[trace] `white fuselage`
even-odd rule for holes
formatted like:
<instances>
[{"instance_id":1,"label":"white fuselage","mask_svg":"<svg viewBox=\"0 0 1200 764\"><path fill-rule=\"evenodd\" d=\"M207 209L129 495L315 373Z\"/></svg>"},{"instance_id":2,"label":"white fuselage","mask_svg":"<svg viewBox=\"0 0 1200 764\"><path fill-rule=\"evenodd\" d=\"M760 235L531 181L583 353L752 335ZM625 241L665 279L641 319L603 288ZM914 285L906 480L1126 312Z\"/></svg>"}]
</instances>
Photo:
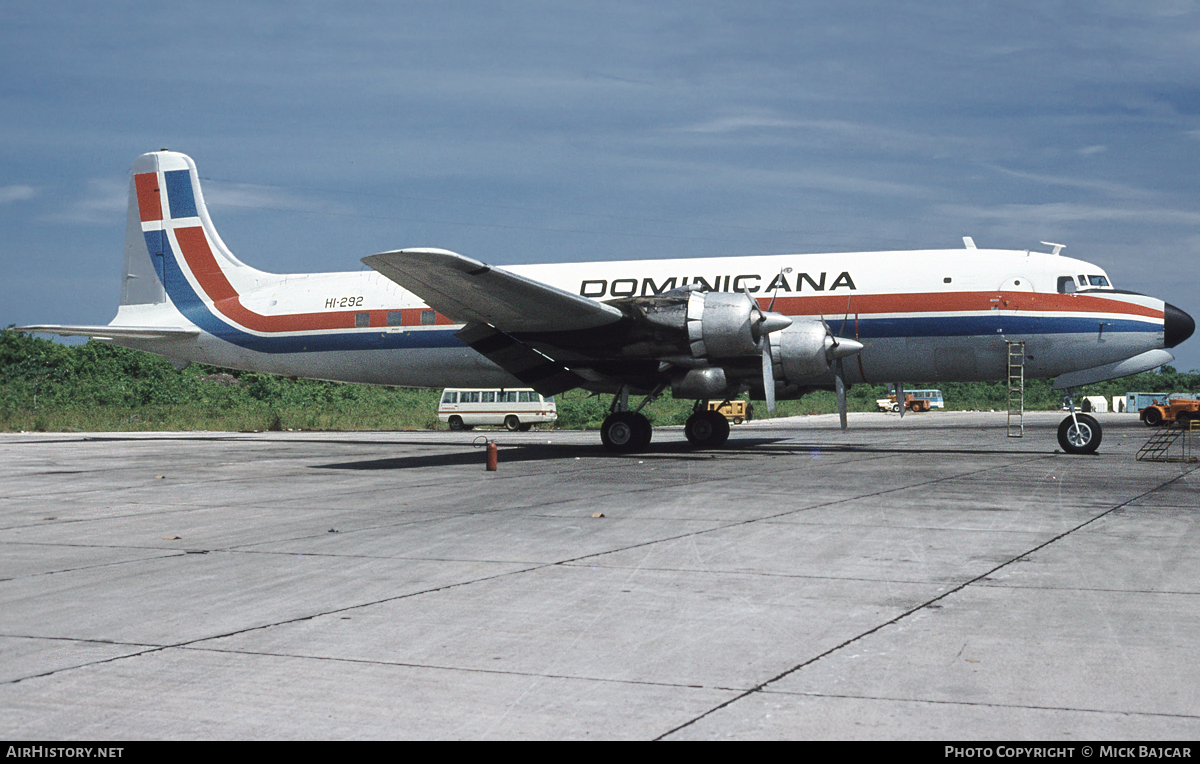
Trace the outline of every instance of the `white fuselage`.
<instances>
[{"instance_id":1,"label":"white fuselage","mask_svg":"<svg viewBox=\"0 0 1200 764\"><path fill-rule=\"evenodd\" d=\"M1004 378L1007 341L1026 342L1026 376L1041 378L1109 363L1163 346L1163 302L1150 297L1079 286L1078 280L1109 282L1103 270L1080 260L1038 252L964 249L923 251L762 256L508 266L506 270L596 300L650 295L693 283L714 291L749 291L762 306L786 315L823 318L835 334L862 342L865 349L846 365L848 382L991 380ZM197 265L185 272L190 289L167 282L168 304L123 306L114 325L178 324L180 312L202 330L195 341L125 341L121 343L178 359L284 375L402 386L513 386L518 381L453 337L460 326L430 311L418 298L374 271L273 276L237 263L221 268L237 296L224 298ZM1074 292L1058 292L1061 278L1070 278Z\"/></svg>"}]
</instances>

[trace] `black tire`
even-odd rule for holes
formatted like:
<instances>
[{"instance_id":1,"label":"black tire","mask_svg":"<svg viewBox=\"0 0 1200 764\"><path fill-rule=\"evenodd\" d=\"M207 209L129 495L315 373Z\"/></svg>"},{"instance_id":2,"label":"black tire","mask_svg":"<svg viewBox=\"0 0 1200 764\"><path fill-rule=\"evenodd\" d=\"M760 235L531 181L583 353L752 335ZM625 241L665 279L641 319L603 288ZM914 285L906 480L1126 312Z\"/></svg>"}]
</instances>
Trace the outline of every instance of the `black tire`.
<instances>
[{"instance_id":1,"label":"black tire","mask_svg":"<svg viewBox=\"0 0 1200 764\"><path fill-rule=\"evenodd\" d=\"M530 431L533 425L530 423L524 423L519 426L519 432L526 432Z\"/></svg>"},{"instance_id":2,"label":"black tire","mask_svg":"<svg viewBox=\"0 0 1200 764\"><path fill-rule=\"evenodd\" d=\"M1160 426L1163 420L1163 416L1160 410L1156 408L1146 408L1142 414L1142 418L1146 425L1150 427L1155 427Z\"/></svg>"},{"instance_id":3,"label":"black tire","mask_svg":"<svg viewBox=\"0 0 1200 764\"><path fill-rule=\"evenodd\" d=\"M460 416L455 415L450 417L448 421L449 427L452 431L461 431L467 429Z\"/></svg>"},{"instance_id":4,"label":"black tire","mask_svg":"<svg viewBox=\"0 0 1200 764\"><path fill-rule=\"evenodd\" d=\"M712 411L699 411L690 416L685 424L685 435L694 448L718 448L725 444L729 436L730 428L728 420L718 412Z\"/></svg>"},{"instance_id":5,"label":"black tire","mask_svg":"<svg viewBox=\"0 0 1200 764\"><path fill-rule=\"evenodd\" d=\"M642 451L648 447L652 438L653 430L652 426L647 417L637 412L634 416L639 428L639 437L640 443L637 450Z\"/></svg>"},{"instance_id":6,"label":"black tire","mask_svg":"<svg viewBox=\"0 0 1200 764\"><path fill-rule=\"evenodd\" d=\"M891 406L891 412L896 413L900 412L900 404L898 403L893 403Z\"/></svg>"},{"instance_id":7,"label":"black tire","mask_svg":"<svg viewBox=\"0 0 1200 764\"><path fill-rule=\"evenodd\" d=\"M507 415L504 420L504 426L508 431L513 432L520 430L521 424L519 418L514 415Z\"/></svg>"},{"instance_id":8,"label":"black tire","mask_svg":"<svg viewBox=\"0 0 1200 764\"><path fill-rule=\"evenodd\" d=\"M1060 424L1058 430L1058 441L1064 452L1071 454L1091 454L1097 450L1102 440L1102 429L1096 419L1086 414L1077 414L1075 418L1068 416ZM1075 419L1079 422L1077 427Z\"/></svg>"},{"instance_id":9,"label":"black tire","mask_svg":"<svg viewBox=\"0 0 1200 764\"><path fill-rule=\"evenodd\" d=\"M601 427L601 439L606 449L614 453L630 453L644 450L651 440L652 429L648 419L639 413L620 411L609 415L604 421Z\"/></svg>"}]
</instances>

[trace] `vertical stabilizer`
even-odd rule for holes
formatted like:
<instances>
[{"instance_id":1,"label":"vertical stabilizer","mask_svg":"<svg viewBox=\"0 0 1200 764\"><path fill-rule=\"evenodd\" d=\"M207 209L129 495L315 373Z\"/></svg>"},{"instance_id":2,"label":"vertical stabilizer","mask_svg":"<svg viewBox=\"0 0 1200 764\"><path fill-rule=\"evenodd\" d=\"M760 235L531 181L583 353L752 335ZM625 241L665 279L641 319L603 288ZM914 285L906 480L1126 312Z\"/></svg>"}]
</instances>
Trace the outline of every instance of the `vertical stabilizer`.
<instances>
[{"instance_id":1,"label":"vertical stabilizer","mask_svg":"<svg viewBox=\"0 0 1200 764\"><path fill-rule=\"evenodd\" d=\"M217 234L205 205L194 161L184 154L164 150L141 155L134 161L130 181L121 305L156 304L166 302L183 284L173 284L171 279L180 279L184 270L190 270L189 264L175 260L180 252L179 237L185 235L202 238L205 243L203 249L211 259L208 266L236 286L265 275L244 265L231 253Z\"/></svg>"}]
</instances>

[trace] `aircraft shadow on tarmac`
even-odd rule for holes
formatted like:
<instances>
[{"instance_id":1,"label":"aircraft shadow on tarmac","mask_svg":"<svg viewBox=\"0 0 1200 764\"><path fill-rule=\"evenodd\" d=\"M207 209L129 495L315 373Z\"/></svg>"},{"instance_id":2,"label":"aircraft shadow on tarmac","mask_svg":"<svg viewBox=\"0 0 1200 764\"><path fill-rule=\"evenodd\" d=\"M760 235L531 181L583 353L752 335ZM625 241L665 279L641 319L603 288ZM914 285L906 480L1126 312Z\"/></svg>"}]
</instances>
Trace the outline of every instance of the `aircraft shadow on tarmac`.
<instances>
[{"instance_id":1,"label":"aircraft shadow on tarmac","mask_svg":"<svg viewBox=\"0 0 1200 764\"><path fill-rule=\"evenodd\" d=\"M986 448L922 447L918 445L836 444L797 440L793 437L743 437L729 440L721 449L696 450L685 441L666 441L652 444L645 452L613 455L600 444L526 443L506 443L497 440L500 469L505 463L566 461L578 458L635 459L668 457L674 460L709 461L719 458L759 458L767 455L836 454L969 455L1033 454L1008 448ZM447 447L458 447L458 451L311 465L316 469L362 470L403 470L433 467L478 466L482 469L486 459L483 439L472 445L457 438L433 441L424 439L411 445ZM118 435L84 437L85 442L150 442L167 440L247 443L245 433L224 435L171 435L130 437ZM314 434L286 442L312 444L328 443L332 448L353 445L385 449L390 441L323 438ZM397 432L396 443L404 443L403 434ZM75 437L70 442L80 442Z\"/></svg>"},{"instance_id":2,"label":"aircraft shadow on tarmac","mask_svg":"<svg viewBox=\"0 0 1200 764\"><path fill-rule=\"evenodd\" d=\"M968 449L944 447L934 448L882 446L863 444L846 444L832 445L797 441L791 438L745 438L730 441L721 449L697 451L684 441L653 444L644 452L629 454L612 454L598 444L499 444L498 461L501 470L505 463L572 460L576 458L635 459L668 457L673 460L708 461L723 457L759 457L767 455L780 456L821 453L830 454L975 455L997 455L1003 453L1030 453L1026 451L1017 452L1007 449ZM399 470L446 466L483 466L486 459L484 448L467 446L462 452L431 454L315 465L319 469L364 470Z\"/></svg>"}]
</instances>

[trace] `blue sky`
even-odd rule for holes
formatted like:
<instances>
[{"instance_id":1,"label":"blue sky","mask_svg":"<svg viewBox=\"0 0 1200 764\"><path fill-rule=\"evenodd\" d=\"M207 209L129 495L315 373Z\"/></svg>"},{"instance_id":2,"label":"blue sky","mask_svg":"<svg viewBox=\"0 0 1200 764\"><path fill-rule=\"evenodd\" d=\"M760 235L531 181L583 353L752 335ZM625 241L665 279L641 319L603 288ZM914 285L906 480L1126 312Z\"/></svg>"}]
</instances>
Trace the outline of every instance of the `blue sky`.
<instances>
[{"instance_id":1,"label":"blue sky","mask_svg":"<svg viewBox=\"0 0 1200 764\"><path fill-rule=\"evenodd\" d=\"M1065 243L1067 254L1101 264L1120 287L1152 294L1200 317L1200 192L1200 3L1182 0L1132 2L546 3L535 2L279 3L52 3L9 0L0 6L0 309L2 323L108 323L119 294L128 170L134 156L164 146L190 154L198 163L212 215L227 244L247 263L277 273L359 269L359 257L404 246L442 246L495 264L603 259L958 247L966 234L983 247L1038 248L1041 240ZM1178 369L1200 369L1200 338L1176 348Z\"/></svg>"}]
</instances>

